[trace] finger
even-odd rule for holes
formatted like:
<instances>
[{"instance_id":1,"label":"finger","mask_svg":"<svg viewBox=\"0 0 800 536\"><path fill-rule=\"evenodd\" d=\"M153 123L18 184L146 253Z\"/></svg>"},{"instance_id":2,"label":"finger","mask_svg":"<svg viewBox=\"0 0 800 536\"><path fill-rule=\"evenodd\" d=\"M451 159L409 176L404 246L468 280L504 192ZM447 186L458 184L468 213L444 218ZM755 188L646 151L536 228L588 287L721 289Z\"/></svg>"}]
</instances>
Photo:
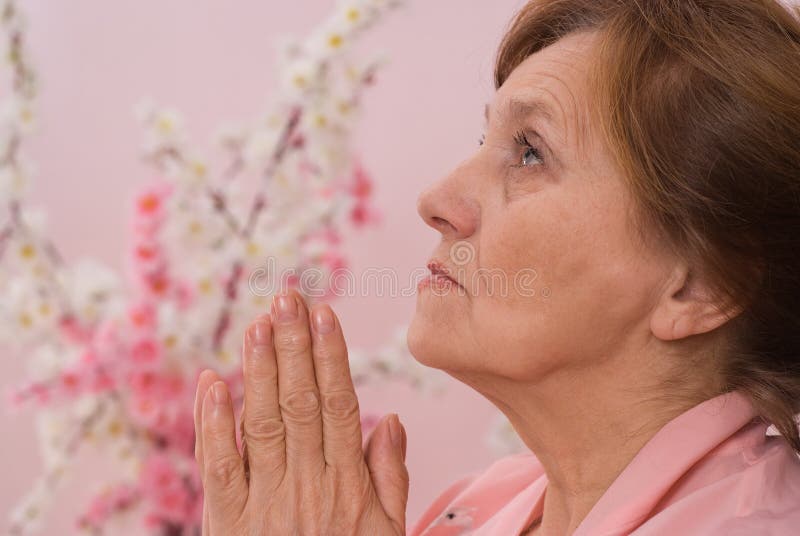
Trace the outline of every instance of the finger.
<instances>
[{"instance_id":1,"label":"finger","mask_svg":"<svg viewBox=\"0 0 800 536\"><path fill-rule=\"evenodd\" d=\"M271 319L270 315L262 315L247 330L243 347L244 392L245 402L242 421L243 439L249 463L251 492L258 490L269 491L274 484L282 480L286 462L284 425L281 416L278 398L278 371L273 343Z\"/></svg>"},{"instance_id":2,"label":"finger","mask_svg":"<svg viewBox=\"0 0 800 536\"><path fill-rule=\"evenodd\" d=\"M219 380L219 376L212 370L205 370L199 375L194 406L195 449L195 456L198 466L198 470L202 481L205 475L203 459L202 438L202 416L203 402L210 386L214 383ZM209 529L208 510L205 495L203 496L203 519L202 532L203 536L209 536Z\"/></svg>"},{"instance_id":3,"label":"finger","mask_svg":"<svg viewBox=\"0 0 800 536\"><path fill-rule=\"evenodd\" d=\"M209 518L211 534L223 534L236 524L243 512L247 501L248 493L243 462L236 443L235 424L231 399L226 384L222 381L217 381L209 389L203 401L202 420L204 468L204 489Z\"/></svg>"},{"instance_id":4,"label":"finger","mask_svg":"<svg viewBox=\"0 0 800 536\"><path fill-rule=\"evenodd\" d=\"M285 431L287 471L294 471L307 477L316 476L324 467L324 456L322 450L322 426L320 410L319 395L315 377L311 352L311 339L308 322L308 314L301 296L293 290L275 297L272 304L273 336L278 372L278 384L280 408Z\"/></svg>"},{"instance_id":5,"label":"finger","mask_svg":"<svg viewBox=\"0 0 800 536\"><path fill-rule=\"evenodd\" d=\"M219 380L219 376L212 370L204 370L200 375L198 379L194 408L195 447L195 457L198 464L199 473L202 479L204 474L203 465L202 442L202 404L206 394L211 385Z\"/></svg>"},{"instance_id":6,"label":"finger","mask_svg":"<svg viewBox=\"0 0 800 536\"><path fill-rule=\"evenodd\" d=\"M373 433L368 443L366 454L366 461L376 494L386 514L392 521L396 528L398 533L405 534L405 522L409 485L409 477L405 463L406 439L405 432L396 414L391 414L383 419Z\"/></svg>"},{"instance_id":7,"label":"finger","mask_svg":"<svg viewBox=\"0 0 800 536\"><path fill-rule=\"evenodd\" d=\"M346 345L341 327L331 308L326 304L320 304L311 309L311 322L313 327L312 348L316 378L321 400L324 457L327 464L336 467L352 467L363 463L362 436L358 401L350 373Z\"/></svg>"}]
</instances>

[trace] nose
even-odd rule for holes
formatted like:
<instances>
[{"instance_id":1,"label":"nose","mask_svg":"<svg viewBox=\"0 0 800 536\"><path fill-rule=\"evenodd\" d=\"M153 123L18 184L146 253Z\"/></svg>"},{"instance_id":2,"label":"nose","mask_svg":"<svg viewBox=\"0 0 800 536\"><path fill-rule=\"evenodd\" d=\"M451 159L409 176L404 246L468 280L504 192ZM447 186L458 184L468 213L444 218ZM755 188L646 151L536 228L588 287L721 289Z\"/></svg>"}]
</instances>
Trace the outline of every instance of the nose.
<instances>
[{"instance_id":1,"label":"nose","mask_svg":"<svg viewBox=\"0 0 800 536\"><path fill-rule=\"evenodd\" d=\"M463 239L475 234L478 224L480 209L478 201L467 194L469 190L463 180L459 180L459 172L455 171L449 176L422 192L418 198L417 209L419 214L428 225L442 234L443 238L456 239Z\"/></svg>"}]
</instances>

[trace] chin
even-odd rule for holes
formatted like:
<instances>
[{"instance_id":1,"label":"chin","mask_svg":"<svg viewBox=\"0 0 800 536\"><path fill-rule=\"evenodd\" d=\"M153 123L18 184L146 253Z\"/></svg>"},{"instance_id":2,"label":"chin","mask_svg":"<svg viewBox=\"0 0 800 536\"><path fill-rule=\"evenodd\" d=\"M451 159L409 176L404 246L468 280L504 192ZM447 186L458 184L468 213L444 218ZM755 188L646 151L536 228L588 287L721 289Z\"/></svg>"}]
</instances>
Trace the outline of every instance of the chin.
<instances>
[{"instance_id":1,"label":"chin","mask_svg":"<svg viewBox=\"0 0 800 536\"><path fill-rule=\"evenodd\" d=\"M413 318L407 330L407 344L410 352L418 362L426 366L437 368L444 368L443 366L447 360L446 355L449 348L445 348L448 337L443 337L440 330L429 321L431 319L421 318L419 313L416 313Z\"/></svg>"}]
</instances>

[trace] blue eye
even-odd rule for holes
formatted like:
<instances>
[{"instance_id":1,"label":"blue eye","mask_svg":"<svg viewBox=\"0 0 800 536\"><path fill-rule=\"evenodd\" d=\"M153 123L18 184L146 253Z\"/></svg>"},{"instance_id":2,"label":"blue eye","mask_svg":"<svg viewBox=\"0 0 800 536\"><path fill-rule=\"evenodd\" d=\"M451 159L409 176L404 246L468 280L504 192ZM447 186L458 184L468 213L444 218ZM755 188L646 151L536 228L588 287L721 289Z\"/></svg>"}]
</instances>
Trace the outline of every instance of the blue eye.
<instances>
[{"instance_id":1,"label":"blue eye","mask_svg":"<svg viewBox=\"0 0 800 536\"><path fill-rule=\"evenodd\" d=\"M525 149L525 151L522 157L522 161L519 167L529 167L543 164L543 158L538 148L537 148L529 142L526 135L523 131L519 131L514 138L518 144Z\"/></svg>"},{"instance_id":2,"label":"blue eye","mask_svg":"<svg viewBox=\"0 0 800 536\"><path fill-rule=\"evenodd\" d=\"M523 156L522 163L523 167L524 166L534 165L542 160L535 149L531 147L532 148L528 148Z\"/></svg>"}]
</instances>

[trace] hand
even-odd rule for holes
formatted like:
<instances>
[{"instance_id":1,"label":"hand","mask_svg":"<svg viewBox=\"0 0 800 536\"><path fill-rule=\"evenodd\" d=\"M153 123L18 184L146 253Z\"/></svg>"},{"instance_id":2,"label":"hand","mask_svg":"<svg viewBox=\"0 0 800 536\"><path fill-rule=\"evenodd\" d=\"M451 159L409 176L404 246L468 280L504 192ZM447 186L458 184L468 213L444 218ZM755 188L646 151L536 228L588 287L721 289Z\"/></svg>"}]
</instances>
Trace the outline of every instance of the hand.
<instances>
[{"instance_id":1,"label":"hand","mask_svg":"<svg viewBox=\"0 0 800 536\"><path fill-rule=\"evenodd\" d=\"M395 414L382 419L363 450L358 404L350 374L346 347L340 324L328 305L320 303L309 313L299 293L291 291L274 299L271 314L262 316L249 327L245 336L243 358L245 403L242 418L243 456L237 447L232 402L226 385L213 371L204 371L199 380L195 405L196 453L205 492L203 536L253 535L405 535L405 512L408 494L408 475L405 465L406 435Z\"/></svg>"}]
</instances>

